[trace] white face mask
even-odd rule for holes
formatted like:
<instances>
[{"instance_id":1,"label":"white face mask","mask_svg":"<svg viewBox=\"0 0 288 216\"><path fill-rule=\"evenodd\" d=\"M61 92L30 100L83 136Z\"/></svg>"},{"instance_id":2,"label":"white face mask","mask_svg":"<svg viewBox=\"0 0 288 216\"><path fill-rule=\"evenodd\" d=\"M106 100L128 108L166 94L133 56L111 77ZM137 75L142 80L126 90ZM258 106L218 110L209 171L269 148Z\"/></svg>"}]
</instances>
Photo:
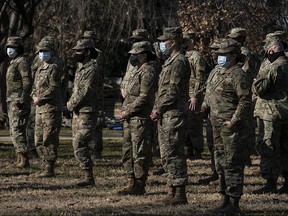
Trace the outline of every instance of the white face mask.
<instances>
[{"instance_id":1,"label":"white face mask","mask_svg":"<svg viewBox=\"0 0 288 216\"><path fill-rule=\"evenodd\" d=\"M51 52L47 51L40 51L39 54L39 58L43 61L48 62L51 58Z\"/></svg>"},{"instance_id":2,"label":"white face mask","mask_svg":"<svg viewBox=\"0 0 288 216\"><path fill-rule=\"evenodd\" d=\"M10 47L8 47L7 50L7 54L10 58L14 58L18 55L17 54L16 48Z\"/></svg>"}]
</instances>

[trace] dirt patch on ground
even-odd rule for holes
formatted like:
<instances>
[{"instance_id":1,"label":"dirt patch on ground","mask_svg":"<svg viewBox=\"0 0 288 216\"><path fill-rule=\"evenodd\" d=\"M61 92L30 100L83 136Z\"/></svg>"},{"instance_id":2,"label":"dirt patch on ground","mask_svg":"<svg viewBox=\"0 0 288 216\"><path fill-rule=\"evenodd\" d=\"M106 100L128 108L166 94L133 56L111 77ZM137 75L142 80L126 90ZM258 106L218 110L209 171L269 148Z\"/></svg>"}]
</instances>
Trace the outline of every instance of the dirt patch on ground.
<instances>
[{"instance_id":1,"label":"dirt patch on ground","mask_svg":"<svg viewBox=\"0 0 288 216\"><path fill-rule=\"evenodd\" d=\"M216 207L220 204L220 197L217 191L217 182L209 185L200 185L197 181L210 175L211 171L209 165L209 154L204 155L204 160L196 160L192 161L188 160L189 180L189 184L187 188L187 193L189 204L184 206L174 207L162 205L156 202L165 196L166 187L165 184L166 180L165 175L159 176L150 175L148 180L146 189L147 193L143 196L120 196L116 195L116 191L121 187L125 185L126 181L121 165L121 140L105 140L104 149L104 158L98 161L94 168L94 172L96 179L96 188L79 189L72 186L82 175L77 163L74 158L70 141L62 141L60 146L59 157L57 162L56 173L57 177L49 179L39 179L30 177L30 174L38 171L41 164L40 159L33 159L31 163L31 168L25 170L21 170L7 167L8 164L12 163L14 156L12 144L1 144L0 147L0 215L214 215L212 209ZM279 195L275 194L263 195L252 195L252 190L259 188L265 182L260 176L258 165L259 163L259 157L252 157L252 165L245 170L245 181L244 194L240 204L245 215L288 215L288 195ZM154 159L155 166L150 170L153 170L160 166L160 159ZM280 178L279 184L284 181Z\"/></svg>"}]
</instances>

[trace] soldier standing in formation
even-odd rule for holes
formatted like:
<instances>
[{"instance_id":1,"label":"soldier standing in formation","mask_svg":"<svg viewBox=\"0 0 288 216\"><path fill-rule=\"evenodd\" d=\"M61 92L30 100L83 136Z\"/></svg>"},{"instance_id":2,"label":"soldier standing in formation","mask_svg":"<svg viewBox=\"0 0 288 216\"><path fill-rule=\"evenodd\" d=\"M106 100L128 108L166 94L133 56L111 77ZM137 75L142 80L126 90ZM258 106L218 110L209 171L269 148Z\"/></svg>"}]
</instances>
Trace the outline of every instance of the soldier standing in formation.
<instances>
[{"instance_id":1,"label":"soldier standing in formation","mask_svg":"<svg viewBox=\"0 0 288 216\"><path fill-rule=\"evenodd\" d=\"M177 205L180 204L187 204L187 200L185 188L188 182L187 171L187 166L184 148L184 144L186 139L186 135L185 120L187 116L189 95L189 87L190 69L188 60L180 52L183 38L181 27L172 27L170 28L165 28L162 35L157 39L161 41L160 48L163 53L167 58L162 68L159 79L158 90L153 110L151 114L151 119L158 122L158 139L160 147L160 151L161 157L165 171L168 173L168 180L167 184L168 188L168 193L166 198L161 201L165 204Z\"/></svg>"},{"instance_id":2,"label":"soldier standing in formation","mask_svg":"<svg viewBox=\"0 0 288 216\"><path fill-rule=\"evenodd\" d=\"M190 159L203 159L201 154L204 148L203 125L203 120L204 115L201 111L201 107L204 97L204 87L210 71L209 71L207 63L203 55L194 49L196 37L195 33L186 33L183 37L183 46L186 51L185 57L187 58L190 64L191 74L189 84L189 97L190 95L189 104L189 113L187 121L187 128L188 132L187 141L187 157Z\"/></svg>"},{"instance_id":3,"label":"soldier standing in formation","mask_svg":"<svg viewBox=\"0 0 288 216\"><path fill-rule=\"evenodd\" d=\"M123 167L127 176L128 180L127 190L129 190L134 187L134 179L133 154L133 149L131 139L131 131L129 130L129 126L127 121L123 121L123 135L122 156L122 161ZM135 69L133 65L131 64L129 59L126 70L126 72L123 79L121 84L120 87L121 94L123 99L125 100L126 94L126 92L129 86L128 80L130 79L131 74L133 74ZM135 43L143 41L148 41L148 31L145 29L137 29L132 32L132 36L130 37L131 43ZM125 188L122 189L125 190Z\"/></svg>"},{"instance_id":4,"label":"soldier standing in formation","mask_svg":"<svg viewBox=\"0 0 288 216\"><path fill-rule=\"evenodd\" d=\"M285 55L284 51L283 40L278 35L274 35L267 40L265 46L267 59L264 65L261 69L258 76L253 85L253 89L260 103L261 101L263 115L261 117L263 121L264 129L264 134L263 141L259 144L258 148L261 158L260 167L263 178L266 179L266 183L264 187L254 191L255 194L270 193L288 193L288 172L287 165L288 159L287 155L288 151L287 145L288 139L288 97L287 99L288 89L287 85L288 81L288 59ZM285 180L283 186L277 192L277 181L281 173Z\"/></svg>"},{"instance_id":5,"label":"soldier standing in formation","mask_svg":"<svg viewBox=\"0 0 288 216\"><path fill-rule=\"evenodd\" d=\"M73 112L72 131L74 155L79 162L80 166L84 173L84 179L78 182L75 186L83 187L95 185L93 174L93 169L92 154L95 149L95 131L98 113L99 81L100 74L98 65L94 61L97 57L98 53L95 49L93 41L89 39L80 39L77 44L73 49L75 52L75 58L77 62L81 63L81 65L77 70L75 74L74 86L71 97L67 103L67 109Z\"/></svg>"},{"instance_id":6,"label":"soldier standing in formation","mask_svg":"<svg viewBox=\"0 0 288 216\"><path fill-rule=\"evenodd\" d=\"M152 53L151 45L149 41L141 41L133 44L133 48L129 53L131 54L130 58L130 62L134 69L133 71L130 71L130 76L127 82L129 84L126 89L126 93L122 107L121 118L126 120L126 130L130 135L129 143L132 143L132 152L130 160L132 163L133 170L128 178L128 186L119 191L118 194L127 195L127 194L136 195L143 195L145 192L145 187L148 174L150 158L152 151L151 140L146 138L150 136L150 128L149 121L151 121L149 116L152 110L154 104L156 87L156 74L154 65L148 62L155 60L155 56Z\"/></svg>"},{"instance_id":7,"label":"soldier standing in formation","mask_svg":"<svg viewBox=\"0 0 288 216\"><path fill-rule=\"evenodd\" d=\"M28 150L26 133L28 120L30 112L30 108L31 100L30 95L31 91L32 83L31 73L28 61L23 55L24 53L24 48L22 42L22 38L18 37L9 37L6 46L7 54L11 60L10 59L10 64L7 70L6 78L7 94L6 92L7 99L7 103L10 131L10 135L17 155L17 159L13 166L19 168L25 168L30 167L29 160L27 152Z\"/></svg>"},{"instance_id":8,"label":"soldier standing in formation","mask_svg":"<svg viewBox=\"0 0 288 216\"><path fill-rule=\"evenodd\" d=\"M35 129L35 143L38 154L43 161L43 171L35 174L35 177L55 177L54 167L58 156L59 136L62 119L62 101L61 82L62 68L57 59L53 58L55 51L55 45L54 40L45 39L40 41L37 47L37 52L42 63L35 74L33 89L31 95L33 102L36 106Z\"/></svg>"},{"instance_id":9,"label":"soldier standing in formation","mask_svg":"<svg viewBox=\"0 0 288 216\"><path fill-rule=\"evenodd\" d=\"M223 196L222 204L217 211L224 213L240 212L239 202L243 192L244 173L245 161L248 153L246 146L246 123L247 111L251 104L251 98L247 75L237 64L237 58L240 54L240 44L236 41L232 39L226 39L220 44L220 49L215 52L218 54L218 65L221 67L215 67L208 78L205 98L202 107L202 111L210 109L210 117L213 128L214 146L214 152L216 168L220 178L220 192Z\"/></svg>"},{"instance_id":10,"label":"soldier standing in formation","mask_svg":"<svg viewBox=\"0 0 288 216\"><path fill-rule=\"evenodd\" d=\"M97 159L101 159L102 157L103 145L103 135L102 130L105 124L104 99L104 80L103 59L103 52L100 50L96 48L96 38L97 40L96 34L92 31L85 31L81 39L89 39L93 41L95 48L97 52L97 58L93 59L98 66L99 70L99 80L98 85L99 83L98 92L98 114L96 124L95 134L96 144L92 154L92 161L95 163Z\"/></svg>"}]
</instances>

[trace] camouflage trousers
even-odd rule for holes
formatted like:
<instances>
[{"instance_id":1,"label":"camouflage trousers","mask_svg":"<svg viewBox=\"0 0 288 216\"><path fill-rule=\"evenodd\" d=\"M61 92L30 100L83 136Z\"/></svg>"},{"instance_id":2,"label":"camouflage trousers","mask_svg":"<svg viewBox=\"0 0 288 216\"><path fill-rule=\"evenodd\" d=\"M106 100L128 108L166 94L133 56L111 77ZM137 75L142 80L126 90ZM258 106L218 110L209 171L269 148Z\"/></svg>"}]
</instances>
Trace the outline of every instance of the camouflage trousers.
<instances>
[{"instance_id":1,"label":"camouflage trousers","mask_svg":"<svg viewBox=\"0 0 288 216\"><path fill-rule=\"evenodd\" d=\"M60 112L48 112L46 113L36 113L35 124L35 143L37 152L40 157L41 158L45 161L51 162L55 162L58 156L59 136L60 131L61 127L62 117L62 113Z\"/></svg>"},{"instance_id":2,"label":"camouflage trousers","mask_svg":"<svg viewBox=\"0 0 288 216\"><path fill-rule=\"evenodd\" d=\"M27 152L27 139L26 132L27 126L30 110L29 108L20 108L13 102L9 102L7 103L10 131L10 136L15 149L16 153L23 153Z\"/></svg>"},{"instance_id":3,"label":"camouflage trousers","mask_svg":"<svg viewBox=\"0 0 288 216\"><path fill-rule=\"evenodd\" d=\"M211 120L208 118L207 117L206 132L206 138L207 146L210 152L211 156L211 162L210 166L213 172L216 171L215 163L214 152L214 144L213 133L213 129L211 124Z\"/></svg>"},{"instance_id":4,"label":"camouflage trousers","mask_svg":"<svg viewBox=\"0 0 288 216\"><path fill-rule=\"evenodd\" d=\"M220 193L228 195L235 198L240 197L243 193L244 171L245 164L248 153L247 144L247 131L243 125L234 126L230 129L223 125L219 124L216 122L212 122L214 139L214 153L216 170L219 175L220 179Z\"/></svg>"},{"instance_id":5,"label":"camouflage trousers","mask_svg":"<svg viewBox=\"0 0 288 216\"><path fill-rule=\"evenodd\" d=\"M160 147L160 151L163 167L168 174L168 180L167 184L170 186L183 186L188 183L187 168L186 158L184 148L184 144L186 139L187 133L185 118L183 115L175 114L168 112L163 115L162 119L158 123L158 139Z\"/></svg>"},{"instance_id":6,"label":"camouflage trousers","mask_svg":"<svg viewBox=\"0 0 288 216\"><path fill-rule=\"evenodd\" d=\"M26 131L27 137L27 146L28 150L34 150L36 148L35 145L35 141L34 137L35 131L35 121L36 111L36 107L35 105L31 105L31 110L28 121L27 128L27 133Z\"/></svg>"},{"instance_id":7,"label":"camouflage trousers","mask_svg":"<svg viewBox=\"0 0 288 216\"><path fill-rule=\"evenodd\" d=\"M78 161L80 163L80 167L84 170L92 169L93 167L93 163L91 159L91 156L95 147L96 142L95 141L95 130L96 126L97 114L96 112L88 113L82 113L76 114L74 111L73 116L72 127L73 145L74 153L75 157Z\"/></svg>"},{"instance_id":8,"label":"camouflage trousers","mask_svg":"<svg viewBox=\"0 0 288 216\"><path fill-rule=\"evenodd\" d=\"M187 152L193 154L194 150L197 151L202 152L204 148L203 126L203 113L201 112L192 112L190 111L188 116L187 125L187 133L188 131L186 144L187 148Z\"/></svg>"},{"instance_id":9,"label":"camouflage trousers","mask_svg":"<svg viewBox=\"0 0 288 216\"><path fill-rule=\"evenodd\" d=\"M102 114L98 114L96 122L95 133L95 137L96 143L95 147L94 152L99 152L100 154L103 150L103 134L102 130L104 126L105 122L105 116Z\"/></svg>"},{"instance_id":10,"label":"camouflage trousers","mask_svg":"<svg viewBox=\"0 0 288 216\"><path fill-rule=\"evenodd\" d=\"M258 147L257 149L261 157L260 166L262 176L266 179L276 178L283 172L288 172L288 166L287 168L288 160L288 122L278 119L271 121L267 121L263 120L264 126L264 135L263 142L259 143Z\"/></svg>"},{"instance_id":11,"label":"camouflage trousers","mask_svg":"<svg viewBox=\"0 0 288 216\"><path fill-rule=\"evenodd\" d=\"M130 177L134 177L139 179L141 178L146 179L148 175L149 166L150 158L152 152L152 148L149 137L150 136L149 132L149 119L134 118L124 122L124 135L123 140L124 142L122 148L122 154L123 152L122 160L125 172Z\"/></svg>"}]
</instances>

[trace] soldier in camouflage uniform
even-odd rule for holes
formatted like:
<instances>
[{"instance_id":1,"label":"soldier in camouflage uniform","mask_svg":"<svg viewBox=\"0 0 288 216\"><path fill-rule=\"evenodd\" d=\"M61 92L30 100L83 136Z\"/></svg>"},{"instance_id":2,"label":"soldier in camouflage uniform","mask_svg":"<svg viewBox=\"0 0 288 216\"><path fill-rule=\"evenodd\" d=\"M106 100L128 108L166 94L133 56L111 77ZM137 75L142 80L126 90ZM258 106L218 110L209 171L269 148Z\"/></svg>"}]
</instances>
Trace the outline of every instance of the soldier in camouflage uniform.
<instances>
[{"instance_id":1,"label":"soldier in camouflage uniform","mask_svg":"<svg viewBox=\"0 0 288 216\"><path fill-rule=\"evenodd\" d=\"M211 73L207 81L207 89L202 107L202 111L210 109L210 117L213 129L214 141L214 152L216 168L220 178L220 192L223 196L223 204L216 210L221 213L229 213L240 212L239 201L243 193L243 187L245 160L248 154L246 145L247 133L246 134L247 112L251 104L251 96L247 74L241 69L237 63L237 58L240 53L240 44L236 41L232 39L226 39L221 43L219 51L217 49L219 67L215 67Z\"/></svg>"},{"instance_id":2,"label":"soldier in camouflage uniform","mask_svg":"<svg viewBox=\"0 0 288 216\"><path fill-rule=\"evenodd\" d=\"M30 67L27 59L23 56L24 52L24 48L22 42L22 38L18 37L9 37L7 41L6 47L7 53L10 59L10 63L7 70L6 79L7 92L6 93L7 107L9 119L10 133L11 138L17 155L17 159L13 166L20 168L25 168L30 167L29 161L27 153L27 138L26 134L27 126L30 110L31 99L30 97L32 82Z\"/></svg>"},{"instance_id":3,"label":"soldier in camouflage uniform","mask_svg":"<svg viewBox=\"0 0 288 216\"><path fill-rule=\"evenodd\" d=\"M77 45L72 49L75 50L75 58L77 62L81 63L81 66L76 70L72 95L67 103L67 109L73 112L72 130L74 155L79 162L84 174L84 179L75 184L80 187L94 186L95 184L93 173L93 163L91 157L96 145L95 141L95 131L98 113L99 81L100 74L98 66L95 62L97 56L97 52L95 49L93 41L89 39L81 39L77 41Z\"/></svg>"},{"instance_id":4,"label":"soldier in camouflage uniform","mask_svg":"<svg viewBox=\"0 0 288 216\"><path fill-rule=\"evenodd\" d=\"M204 94L203 92L206 81L210 72L206 61L203 55L194 49L196 38L195 33L187 33L183 35L183 45L186 51L185 57L187 58L190 64L191 71L189 92L190 99L189 100L189 113L188 117L187 126L188 133L186 145L187 145L187 157L191 159L203 159L201 154L204 148L203 125L203 120L204 115L201 111L201 106L204 98Z\"/></svg>"},{"instance_id":5,"label":"soldier in camouflage uniform","mask_svg":"<svg viewBox=\"0 0 288 216\"><path fill-rule=\"evenodd\" d=\"M104 105L104 82L103 57L103 52L95 47L95 49L97 51L98 55L96 59L94 59L95 63L98 65L99 71L99 80L98 85L99 83L98 92L99 95L98 100L98 106L99 104L96 126L95 135L96 143L95 148L93 152L92 157L93 162L96 162L96 159L100 159L102 158L103 144L103 137L102 130L105 124ZM85 31L81 39L89 39L93 40L95 46L96 40L97 39L96 34L92 31Z\"/></svg>"},{"instance_id":6,"label":"soldier in camouflage uniform","mask_svg":"<svg viewBox=\"0 0 288 216\"><path fill-rule=\"evenodd\" d=\"M167 186L169 187L167 197L160 202L169 205L187 204L187 198L185 189L188 181L187 172L187 166L184 148L187 133L186 128L186 120L188 111L189 89L190 68L189 63L183 54L180 53L182 42L182 31L180 27L172 27L168 28L165 28L162 35L157 39L161 41L160 45L160 49L167 58L164 64L159 78L158 89L154 107L150 118L155 121L158 120L158 139L160 147L160 151L161 157L165 171L168 173L168 179Z\"/></svg>"},{"instance_id":7,"label":"soldier in camouflage uniform","mask_svg":"<svg viewBox=\"0 0 288 216\"><path fill-rule=\"evenodd\" d=\"M56 58L54 57L55 49L55 45L54 40L44 39L39 42L37 48L37 52L42 63L38 68L35 74L33 89L31 95L36 106L35 129L35 142L37 153L43 161L44 169L41 173L35 173L35 177L55 177L54 167L58 156L59 134L61 128L62 116L62 102L61 81L61 77L63 68Z\"/></svg>"},{"instance_id":8,"label":"soldier in camouflage uniform","mask_svg":"<svg viewBox=\"0 0 288 216\"><path fill-rule=\"evenodd\" d=\"M132 157L133 159L133 152L131 138L131 134L129 130L127 129L129 128L128 124L125 120L123 123L123 135L122 156L122 162L125 172L128 176L126 177L130 178L130 184L126 187L131 189L134 185L134 178L130 177L133 176L134 170ZM128 88L128 81L130 77L134 72L135 68L131 65L130 61L128 61L126 72L123 78L122 82L120 86L121 94L124 100L126 96L126 92ZM134 43L144 41L148 41L148 31L145 29L137 29L132 32L132 36L130 38L131 42Z\"/></svg>"},{"instance_id":9,"label":"soldier in camouflage uniform","mask_svg":"<svg viewBox=\"0 0 288 216\"><path fill-rule=\"evenodd\" d=\"M29 155L31 155L31 157L38 157L37 152L35 152L35 142L34 138L35 120L35 114L36 108L34 104L31 104L31 110L27 130ZM61 73L61 90L63 105L66 106L65 102L66 98L66 95L68 87L68 73L66 70L65 64L63 60L54 52L52 56L52 61L56 63L60 69ZM34 80L37 69L43 64L43 62L39 57L39 55L36 55L31 65L32 77L33 81ZM41 39L41 41L50 41L51 44L54 44L54 48L56 42L54 38L50 36L46 36Z\"/></svg>"},{"instance_id":10,"label":"soldier in camouflage uniform","mask_svg":"<svg viewBox=\"0 0 288 216\"><path fill-rule=\"evenodd\" d=\"M288 158L288 149L287 145L288 139L288 98L287 100L288 89L287 85L288 79L288 59L284 52L283 41L279 36L275 35L265 42L266 54L269 63L266 59L265 67L263 67L254 83L253 89L258 98L257 100L261 99L262 111L263 115L261 116L264 124L264 133L263 142L258 147L261 158L260 165L262 177L266 179L266 183L264 187L254 191L255 194L268 193L277 193L277 180L281 173L285 180L284 185L279 189L279 193L288 193L288 170L287 166Z\"/></svg>"},{"instance_id":11,"label":"soldier in camouflage uniform","mask_svg":"<svg viewBox=\"0 0 288 216\"><path fill-rule=\"evenodd\" d=\"M229 32L228 37L233 39L241 43L241 51L240 60L238 63L247 74L249 79L250 89L252 86L253 81L257 74L259 70L260 65L260 61L257 56L254 55L244 44L246 40L247 34L247 30L244 28L234 28ZM256 148L255 141L256 137L255 132L257 123L255 118L253 117L254 103L250 110L249 114L248 123L247 133L249 134L248 141L248 146L250 154L251 155L256 153ZM247 165L251 164L251 162L250 158L247 158Z\"/></svg>"},{"instance_id":12,"label":"soldier in camouflage uniform","mask_svg":"<svg viewBox=\"0 0 288 216\"><path fill-rule=\"evenodd\" d=\"M128 177L128 186L119 191L118 194L127 195L127 194L134 195L143 195L145 192L145 185L148 174L149 165L151 154L151 140L146 138L150 136L150 127L149 123L151 120L149 116L152 110L154 104L156 87L156 74L154 65L148 62L155 60L155 56L152 53L151 45L149 41L141 41L133 44L133 49L128 53L131 53L130 60L131 65L134 67L133 73L128 80L128 84L126 91L126 95L122 107L121 117L125 119L127 128L125 129L125 133L129 132L131 139L128 143L132 143L132 153L131 158L133 169L132 173L127 173Z\"/></svg>"},{"instance_id":13,"label":"soldier in camouflage uniform","mask_svg":"<svg viewBox=\"0 0 288 216\"><path fill-rule=\"evenodd\" d=\"M214 153L214 148L213 131L209 114L209 109L208 112L205 113L207 125L206 123L206 138L207 146L210 152L211 156L211 164L210 164L213 174L210 176L206 178L198 180L200 184L208 184L212 181L215 181L219 179L219 176L216 170L215 164ZM210 50L211 60L212 60L211 65L213 68L218 67L220 67L217 63L218 54L216 52L220 47L221 42L225 39L223 38L215 38L213 41L213 43L209 45ZM206 86L205 87L204 94L206 90ZM218 70L214 69L214 72ZM209 84L206 81L206 85Z\"/></svg>"}]
</instances>

